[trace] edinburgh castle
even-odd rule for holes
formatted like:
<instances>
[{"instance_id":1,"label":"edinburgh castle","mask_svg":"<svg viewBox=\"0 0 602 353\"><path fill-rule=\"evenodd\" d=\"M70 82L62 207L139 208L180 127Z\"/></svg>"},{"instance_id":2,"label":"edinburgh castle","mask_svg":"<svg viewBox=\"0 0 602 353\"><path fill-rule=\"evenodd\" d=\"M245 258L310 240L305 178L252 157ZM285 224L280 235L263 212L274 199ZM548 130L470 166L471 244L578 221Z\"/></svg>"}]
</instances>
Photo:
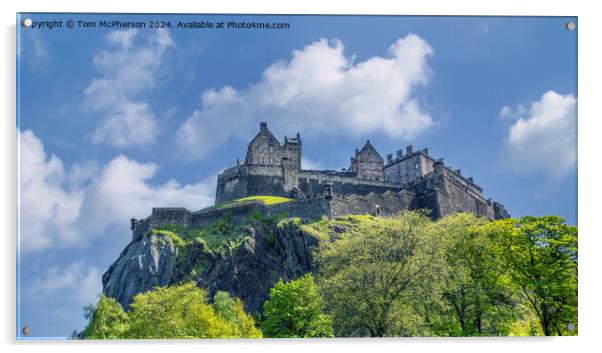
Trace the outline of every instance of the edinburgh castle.
<instances>
[{"instance_id":1,"label":"edinburgh castle","mask_svg":"<svg viewBox=\"0 0 602 353\"><path fill-rule=\"evenodd\" d=\"M259 133L250 141L244 160L237 160L237 165L218 174L215 206L195 212L182 208L154 208L152 215L142 220L132 220L133 239L138 238L152 229L165 224L177 224L185 226L197 226L215 221L228 212L234 222L243 220L252 212L260 212L263 216L284 215L309 220L325 216L330 218L353 214L368 214L378 216L390 216L405 210L426 209L434 219L458 212L468 212L491 219L507 218L509 214L501 204L484 197L482 188L475 183L472 178L463 176L460 170L453 170L445 165L442 159L434 159L426 149L414 150L410 144L403 153L402 149L387 155L385 160L369 141L351 157L349 167L339 171L331 170L307 170L302 168L302 141L299 133L293 138L285 137L282 145L270 131L266 123L261 123ZM218 207L249 196L279 196L294 199L289 202L267 205L260 201L237 202L231 207Z\"/></svg>"}]
</instances>

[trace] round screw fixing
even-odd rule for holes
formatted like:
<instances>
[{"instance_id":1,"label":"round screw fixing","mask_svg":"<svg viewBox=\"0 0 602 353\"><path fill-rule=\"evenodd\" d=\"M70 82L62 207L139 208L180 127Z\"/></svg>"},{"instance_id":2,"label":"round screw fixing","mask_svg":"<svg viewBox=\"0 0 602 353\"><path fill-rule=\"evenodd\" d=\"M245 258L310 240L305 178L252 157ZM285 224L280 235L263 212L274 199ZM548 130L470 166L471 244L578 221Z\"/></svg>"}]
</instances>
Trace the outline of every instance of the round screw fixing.
<instances>
[{"instance_id":1,"label":"round screw fixing","mask_svg":"<svg viewBox=\"0 0 602 353\"><path fill-rule=\"evenodd\" d=\"M566 29L570 31L574 30L576 28L576 24L573 22L570 21L566 23Z\"/></svg>"},{"instance_id":2,"label":"round screw fixing","mask_svg":"<svg viewBox=\"0 0 602 353\"><path fill-rule=\"evenodd\" d=\"M32 333L32 331L31 327L27 326L24 326L22 329L22 331L23 335L28 336Z\"/></svg>"}]
</instances>

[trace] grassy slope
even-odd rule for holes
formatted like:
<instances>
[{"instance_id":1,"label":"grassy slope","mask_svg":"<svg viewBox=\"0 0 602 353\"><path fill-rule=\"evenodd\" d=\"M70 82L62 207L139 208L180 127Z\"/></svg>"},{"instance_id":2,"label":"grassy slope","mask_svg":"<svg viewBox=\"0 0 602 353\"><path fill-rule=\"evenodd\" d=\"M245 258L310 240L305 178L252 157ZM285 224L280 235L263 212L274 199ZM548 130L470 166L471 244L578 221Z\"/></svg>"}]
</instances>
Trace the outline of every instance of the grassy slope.
<instances>
[{"instance_id":1,"label":"grassy slope","mask_svg":"<svg viewBox=\"0 0 602 353\"><path fill-rule=\"evenodd\" d=\"M284 197L274 196L251 196L247 197L234 200L223 202L223 203L205 208L201 211L216 209L227 208L237 206L244 203L254 201L259 201L266 205L271 205L293 201L293 199Z\"/></svg>"}]
</instances>

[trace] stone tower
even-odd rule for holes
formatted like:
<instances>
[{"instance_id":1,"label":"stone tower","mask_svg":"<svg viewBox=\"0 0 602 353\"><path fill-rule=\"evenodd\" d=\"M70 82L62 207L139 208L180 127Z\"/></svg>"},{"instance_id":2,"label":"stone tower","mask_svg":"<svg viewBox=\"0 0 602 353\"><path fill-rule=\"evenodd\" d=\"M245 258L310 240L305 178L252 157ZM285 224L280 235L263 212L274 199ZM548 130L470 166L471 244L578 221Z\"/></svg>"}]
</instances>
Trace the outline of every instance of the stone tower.
<instances>
[{"instance_id":1,"label":"stone tower","mask_svg":"<svg viewBox=\"0 0 602 353\"><path fill-rule=\"evenodd\" d=\"M301 151L302 143L299 132L294 138L284 137L284 145L281 145L276 138L267 127L267 123L261 121L259 133L253 138L249 144L245 160L246 165L286 166L296 169L301 169Z\"/></svg>"},{"instance_id":2,"label":"stone tower","mask_svg":"<svg viewBox=\"0 0 602 353\"><path fill-rule=\"evenodd\" d=\"M432 157L428 155L428 149L423 149L414 151L412 145L408 145L406 148L406 154L404 155L402 150L398 150L396 153L396 158L394 159L392 154L387 155L387 160L384 169L385 181L404 185L433 171L433 165L435 161Z\"/></svg>"}]
</instances>

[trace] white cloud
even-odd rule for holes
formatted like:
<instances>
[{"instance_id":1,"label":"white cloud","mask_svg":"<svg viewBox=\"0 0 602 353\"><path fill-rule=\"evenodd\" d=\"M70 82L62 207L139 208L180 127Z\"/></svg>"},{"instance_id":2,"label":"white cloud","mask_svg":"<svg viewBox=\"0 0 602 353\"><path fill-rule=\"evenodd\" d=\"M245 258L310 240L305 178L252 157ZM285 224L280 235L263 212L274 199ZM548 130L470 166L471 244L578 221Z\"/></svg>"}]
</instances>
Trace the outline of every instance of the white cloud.
<instances>
[{"instance_id":1,"label":"white cloud","mask_svg":"<svg viewBox=\"0 0 602 353\"><path fill-rule=\"evenodd\" d=\"M168 32L161 29L154 32L146 38L146 42L134 43L140 34L135 28L129 30L110 32L106 38L109 49L98 52L94 58L94 67L103 75L92 80L85 90L85 108L102 113L103 117L92 137L92 142L99 144L103 143L118 147L133 146L140 146L154 142L158 133L158 129L155 115L148 102L144 100L143 96L157 86L159 82L159 75L162 69L167 51L175 45Z\"/></svg>"},{"instance_id":2,"label":"white cloud","mask_svg":"<svg viewBox=\"0 0 602 353\"><path fill-rule=\"evenodd\" d=\"M149 182L157 172L158 166L152 163L140 163L120 155L104 166L99 176L87 187L81 216L79 222L79 229L85 229L92 234L98 234L106 232L109 228L113 227L129 234L129 218L134 217L140 219L149 215L152 207L185 207L195 210L211 205L214 200L216 177L193 184L180 185L176 180L172 179L161 185L153 185Z\"/></svg>"},{"instance_id":3,"label":"white cloud","mask_svg":"<svg viewBox=\"0 0 602 353\"><path fill-rule=\"evenodd\" d=\"M302 168L306 170L320 170L325 169L322 165L322 164L306 158L307 157L302 157L301 162Z\"/></svg>"},{"instance_id":4,"label":"white cloud","mask_svg":"<svg viewBox=\"0 0 602 353\"><path fill-rule=\"evenodd\" d=\"M516 170L523 172L543 172L555 180L563 176L576 164L576 150L577 146L576 133L576 98L570 94L562 95L552 91L548 91L537 101L532 104L526 117L521 117L510 127L506 143L506 156L511 166Z\"/></svg>"},{"instance_id":5,"label":"white cloud","mask_svg":"<svg viewBox=\"0 0 602 353\"><path fill-rule=\"evenodd\" d=\"M513 109L506 105L502 107L501 111L500 109L499 117L503 119L517 119L525 115L528 111L523 104L519 104L515 109Z\"/></svg>"},{"instance_id":6,"label":"white cloud","mask_svg":"<svg viewBox=\"0 0 602 353\"><path fill-rule=\"evenodd\" d=\"M202 96L202 107L194 112L180 128L177 135L177 141L184 152L191 158L202 158L216 146L233 137L245 136L258 120L266 120L275 131L302 131L306 134L345 134L360 135L381 132L392 138L412 138L434 124L431 116L423 111L414 95L416 87L428 85L431 72L426 60L434 53L429 44L417 35L412 34L397 40L389 49L387 57L372 57L354 64L354 57L345 57L343 43L337 40L329 41L322 39L293 52L291 60L276 62L264 71L261 81L243 90L237 90L228 86L218 90L208 90Z\"/></svg>"},{"instance_id":7,"label":"white cloud","mask_svg":"<svg viewBox=\"0 0 602 353\"><path fill-rule=\"evenodd\" d=\"M499 114L501 118L508 118L512 113L512 112L511 108L507 106L503 106Z\"/></svg>"},{"instance_id":8,"label":"white cloud","mask_svg":"<svg viewBox=\"0 0 602 353\"><path fill-rule=\"evenodd\" d=\"M67 177L60 159L53 155L47 156L41 141L29 130L19 134L19 172L20 202L19 213L20 219L21 245L22 249L40 250L59 243L70 242L77 237L73 224L78 217L83 198L82 190L69 190L65 185Z\"/></svg>"},{"instance_id":9,"label":"white cloud","mask_svg":"<svg viewBox=\"0 0 602 353\"><path fill-rule=\"evenodd\" d=\"M102 291L100 278L101 274L99 269L94 266L88 266L83 259L72 263L64 268L54 267L50 267L27 288L27 298L30 300L46 300L48 295L59 294L66 295L71 299L75 300L82 304L94 303L98 300L98 296Z\"/></svg>"},{"instance_id":10,"label":"white cloud","mask_svg":"<svg viewBox=\"0 0 602 353\"><path fill-rule=\"evenodd\" d=\"M94 162L75 164L66 171L61 160L56 156L47 156L42 143L31 131L19 132L20 144L20 203L19 207L20 223L20 249L25 252L32 252L50 249L84 246L93 238L107 235L122 239L129 237L129 217L143 218L150 214L152 207L186 207L196 210L212 204L214 199L216 176L191 184L183 185L172 179L162 184L156 184L151 182L159 167L152 163L141 163L121 155L101 166Z\"/></svg>"},{"instance_id":11,"label":"white cloud","mask_svg":"<svg viewBox=\"0 0 602 353\"><path fill-rule=\"evenodd\" d=\"M92 136L92 142L98 144L109 141L112 146L123 147L131 145L143 145L153 141L157 132L157 127L154 114L147 103L124 102L110 113L108 113Z\"/></svg>"}]
</instances>

